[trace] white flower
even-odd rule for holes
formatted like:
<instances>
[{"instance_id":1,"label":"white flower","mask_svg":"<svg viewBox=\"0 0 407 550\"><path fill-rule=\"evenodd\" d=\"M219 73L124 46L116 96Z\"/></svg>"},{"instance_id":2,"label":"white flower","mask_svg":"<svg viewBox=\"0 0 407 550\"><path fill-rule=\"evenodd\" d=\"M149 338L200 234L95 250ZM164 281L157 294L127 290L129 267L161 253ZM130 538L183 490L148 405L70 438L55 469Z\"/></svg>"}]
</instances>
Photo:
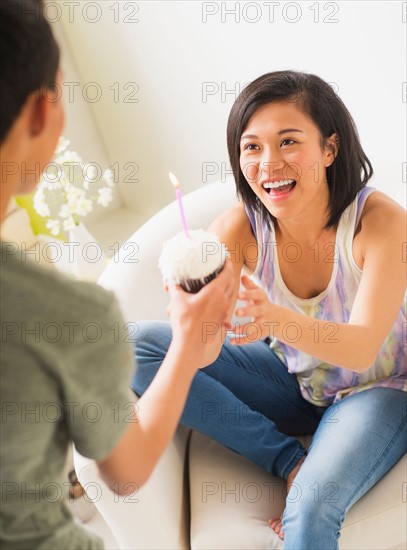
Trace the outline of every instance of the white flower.
<instances>
[{"instance_id":1,"label":"white flower","mask_svg":"<svg viewBox=\"0 0 407 550\"><path fill-rule=\"evenodd\" d=\"M69 145L70 143L70 141L61 136L59 139L59 140L55 154L56 156L63 152Z\"/></svg>"},{"instance_id":2,"label":"white flower","mask_svg":"<svg viewBox=\"0 0 407 550\"><path fill-rule=\"evenodd\" d=\"M76 202L82 197L86 194L84 190L74 186L70 185L69 185L67 186L66 187L66 195L67 203L73 213L74 211L76 206Z\"/></svg>"},{"instance_id":3,"label":"white flower","mask_svg":"<svg viewBox=\"0 0 407 550\"><path fill-rule=\"evenodd\" d=\"M93 205L92 201L83 196L82 196L77 199L75 207L75 213L81 216L85 217L87 214L93 210Z\"/></svg>"},{"instance_id":4,"label":"white flower","mask_svg":"<svg viewBox=\"0 0 407 550\"><path fill-rule=\"evenodd\" d=\"M80 156L74 151L66 151L58 155L54 158L54 162L60 165L63 165L64 163L78 166L82 168L83 161L82 160Z\"/></svg>"},{"instance_id":5,"label":"white flower","mask_svg":"<svg viewBox=\"0 0 407 550\"><path fill-rule=\"evenodd\" d=\"M51 219L47 221L46 226L50 231L52 235L57 236L60 232L60 221L58 220L51 220Z\"/></svg>"},{"instance_id":6,"label":"white flower","mask_svg":"<svg viewBox=\"0 0 407 550\"><path fill-rule=\"evenodd\" d=\"M45 201L45 197L44 193L42 189L41 189L34 195L33 205L35 209L40 215L40 216L45 217L50 216L50 210L48 206Z\"/></svg>"},{"instance_id":7,"label":"white flower","mask_svg":"<svg viewBox=\"0 0 407 550\"><path fill-rule=\"evenodd\" d=\"M68 231L72 229L76 226L74 218L71 216L70 216L65 220L63 222L63 229L64 231Z\"/></svg>"},{"instance_id":8,"label":"white flower","mask_svg":"<svg viewBox=\"0 0 407 550\"><path fill-rule=\"evenodd\" d=\"M71 211L69 205L65 203L66 204L62 204L58 214L60 218L67 218L71 216Z\"/></svg>"},{"instance_id":9,"label":"white flower","mask_svg":"<svg viewBox=\"0 0 407 550\"><path fill-rule=\"evenodd\" d=\"M54 161L51 161L46 167L46 169L42 175L42 179L40 185L45 188L52 189L56 189L61 187L60 180L63 173L61 166Z\"/></svg>"},{"instance_id":10,"label":"white flower","mask_svg":"<svg viewBox=\"0 0 407 550\"><path fill-rule=\"evenodd\" d=\"M106 208L113 198L112 189L114 185L112 169L108 169L103 172L96 163L88 163L84 165L80 156L74 151L66 150L70 142L61 137L53 159L47 166L34 196L33 203L34 208L40 216L50 218L47 222L47 227L53 235L59 235L62 221L63 230L67 231L79 222L93 210L93 204L97 203Z\"/></svg>"},{"instance_id":11,"label":"white flower","mask_svg":"<svg viewBox=\"0 0 407 550\"><path fill-rule=\"evenodd\" d=\"M101 206L107 207L108 205L111 201L113 197L112 196L112 189L109 187L99 188L99 196L97 200L97 203L103 205Z\"/></svg>"},{"instance_id":12,"label":"white flower","mask_svg":"<svg viewBox=\"0 0 407 550\"><path fill-rule=\"evenodd\" d=\"M103 178L109 187L114 187L113 172L111 169L106 169L104 173L103 174Z\"/></svg>"}]
</instances>

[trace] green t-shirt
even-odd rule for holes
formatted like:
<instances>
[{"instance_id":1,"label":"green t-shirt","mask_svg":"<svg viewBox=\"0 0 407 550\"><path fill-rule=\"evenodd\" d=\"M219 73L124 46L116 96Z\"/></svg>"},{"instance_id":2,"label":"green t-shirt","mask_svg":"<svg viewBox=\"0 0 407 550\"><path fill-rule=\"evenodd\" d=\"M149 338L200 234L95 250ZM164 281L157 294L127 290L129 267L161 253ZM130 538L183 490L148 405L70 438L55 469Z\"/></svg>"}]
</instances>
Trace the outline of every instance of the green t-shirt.
<instances>
[{"instance_id":1,"label":"green t-shirt","mask_svg":"<svg viewBox=\"0 0 407 550\"><path fill-rule=\"evenodd\" d=\"M45 270L15 253L15 247L1 242L0 268L1 376L0 384L2 413L0 439L1 479L0 540L2 549L103 549L103 543L74 522L65 504L67 488L63 473L69 441L73 441L77 449L83 455L100 462L110 454L129 425L129 403L135 400L129 386L134 365L133 349L114 295L93 284L73 281L55 272Z\"/></svg>"}]
</instances>

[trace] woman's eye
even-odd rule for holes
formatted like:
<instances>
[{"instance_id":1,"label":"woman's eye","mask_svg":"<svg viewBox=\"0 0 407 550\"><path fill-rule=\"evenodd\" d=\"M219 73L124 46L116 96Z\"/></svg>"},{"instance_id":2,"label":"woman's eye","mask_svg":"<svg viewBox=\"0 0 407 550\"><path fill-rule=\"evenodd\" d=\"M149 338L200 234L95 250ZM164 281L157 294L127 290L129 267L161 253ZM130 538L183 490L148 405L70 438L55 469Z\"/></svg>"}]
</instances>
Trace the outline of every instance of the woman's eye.
<instances>
[{"instance_id":1,"label":"woman's eye","mask_svg":"<svg viewBox=\"0 0 407 550\"><path fill-rule=\"evenodd\" d=\"M281 145L290 145L295 143L295 141L291 139L284 139L283 141L282 139Z\"/></svg>"},{"instance_id":2,"label":"woman's eye","mask_svg":"<svg viewBox=\"0 0 407 550\"><path fill-rule=\"evenodd\" d=\"M259 148L258 145L251 143L249 143L244 146L244 150L250 150L248 151L257 150Z\"/></svg>"}]
</instances>

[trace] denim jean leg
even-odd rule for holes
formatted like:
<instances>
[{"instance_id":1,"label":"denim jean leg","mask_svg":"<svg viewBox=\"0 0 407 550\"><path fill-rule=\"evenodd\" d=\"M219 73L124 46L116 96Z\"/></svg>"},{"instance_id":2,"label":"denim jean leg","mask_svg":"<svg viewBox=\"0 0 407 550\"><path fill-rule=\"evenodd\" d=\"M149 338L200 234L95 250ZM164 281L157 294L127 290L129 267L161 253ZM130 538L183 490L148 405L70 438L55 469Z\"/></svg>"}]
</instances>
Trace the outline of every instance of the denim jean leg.
<instances>
[{"instance_id":1,"label":"denim jean leg","mask_svg":"<svg viewBox=\"0 0 407 550\"><path fill-rule=\"evenodd\" d=\"M333 404L323 416L315 434L307 457L298 474L287 498L287 504L283 519L285 550L336 550L343 521L349 508L383 477L402 457L407 450L406 403L406 395L404 391L387 388L372 388L349 396Z\"/></svg>"},{"instance_id":2,"label":"denim jean leg","mask_svg":"<svg viewBox=\"0 0 407 550\"><path fill-rule=\"evenodd\" d=\"M291 417L292 433L314 433L319 420L313 406L307 403L301 396L296 378L288 373L286 368L266 344L260 342L242 347L237 347L225 344L217 361L206 368L198 371L193 380L184 411L181 418L181 423L211 437L225 446L246 457L265 470L275 475L286 478L291 470L306 451L296 439L281 432L279 428L289 426ZM144 322L139 324L140 329L137 336L136 349L137 370L133 379L132 386L135 392L140 395L145 391L160 367L171 341L170 324L162 322Z\"/></svg>"}]
</instances>

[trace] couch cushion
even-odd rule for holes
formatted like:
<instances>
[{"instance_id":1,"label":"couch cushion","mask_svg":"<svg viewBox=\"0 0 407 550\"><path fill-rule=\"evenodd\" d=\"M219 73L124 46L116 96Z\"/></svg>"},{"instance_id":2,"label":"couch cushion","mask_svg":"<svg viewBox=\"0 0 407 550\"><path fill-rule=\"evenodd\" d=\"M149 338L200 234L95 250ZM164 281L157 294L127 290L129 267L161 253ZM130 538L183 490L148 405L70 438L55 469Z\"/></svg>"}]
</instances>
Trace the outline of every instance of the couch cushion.
<instances>
[{"instance_id":1,"label":"couch cushion","mask_svg":"<svg viewBox=\"0 0 407 550\"><path fill-rule=\"evenodd\" d=\"M268 474L245 458L225 448L216 442L199 433L194 432L191 439L189 460L191 507L191 549L283 549L283 543L267 524L268 518L280 516L284 508L285 494L285 482ZM406 540L406 505L402 490L406 475L407 454L401 461L372 489L357 503L349 511L345 520L339 544L341 549L388 549L396 547ZM308 448L311 437L298 439Z\"/></svg>"}]
</instances>

